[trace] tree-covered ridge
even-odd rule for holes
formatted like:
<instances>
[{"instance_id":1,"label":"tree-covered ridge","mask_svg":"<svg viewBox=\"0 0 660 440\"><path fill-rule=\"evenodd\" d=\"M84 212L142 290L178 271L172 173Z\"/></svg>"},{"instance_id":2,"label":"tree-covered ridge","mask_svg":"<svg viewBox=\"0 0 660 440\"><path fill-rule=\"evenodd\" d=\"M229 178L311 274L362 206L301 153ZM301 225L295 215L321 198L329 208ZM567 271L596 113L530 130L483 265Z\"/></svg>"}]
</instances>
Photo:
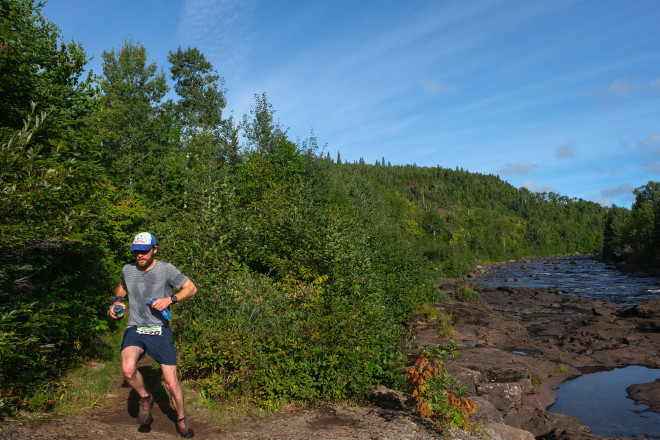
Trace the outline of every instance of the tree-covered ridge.
<instances>
[{"instance_id":1,"label":"tree-covered ridge","mask_svg":"<svg viewBox=\"0 0 660 440\"><path fill-rule=\"evenodd\" d=\"M167 61L175 95L169 100L166 72L148 60L146 48L130 40L103 54L103 73L96 84L82 82L84 53L78 44L62 44L58 29L41 14L41 9L34 1L3 2L0 42L0 94L12 104L0 121L0 251L0 338L1 412L40 404L36 397L59 391L51 385L72 362L90 352L95 334L112 329L105 313L122 264L132 259L127 245L134 234L147 229L157 236L162 258L177 265L198 286L200 294L173 309L183 377L196 379L209 399L248 396L264 407L275 408L285 400L334 399L360 395L375 383L401 387L406 338L403 322L420 303L444 299L434 284L442 277L463 275L477 262L600 250L606 210L593 203L514 188L497 177L438 167L392 166L334 162L313 138L293 141L276 120L266 94L256 95L252 110L239 121L222 115L226 104L224 82L203 53L193 48L172 50ZM54 66L42 64L41 59L57 60ZM28 72L21 82L18 72Z\"/></svg>"},{"instance_id":2,"label":"tree-covered ridge","mask_svg":"<svg viewBox=\"0 0 660 440\"><path fill-rule=\"evenodd\" d=\"M436 167L366 165L362 164L343 164L339 168L352 168L363 174L378 187L379 196L392 201L393 205L409 203L408 208L401 208L411 229L416 231L419 244L427 258L441 260L444 276L459 276L479 262L504 260L534 255L568 254L576 252L591 253L600 250L605 211L600 205L580 199L572 199L553 193L533 193L524 188L518 189L494 176Z\"/></svg>"},{"instance_id":3,"label":"tree-covered ridge","mask_svg":"<svg viewBox=\"0 0 660 440\"><path fill-rule=\"evenodd\" d=\"M649 181L646 185L634 189L635 200L630 210L614 206L609 209L604 230L604 240L602 254L605 259L613 261L627 261L633 263L641 263L650 265L654 267L660 267L660 182Z\"/></svg>"}]
</instances>

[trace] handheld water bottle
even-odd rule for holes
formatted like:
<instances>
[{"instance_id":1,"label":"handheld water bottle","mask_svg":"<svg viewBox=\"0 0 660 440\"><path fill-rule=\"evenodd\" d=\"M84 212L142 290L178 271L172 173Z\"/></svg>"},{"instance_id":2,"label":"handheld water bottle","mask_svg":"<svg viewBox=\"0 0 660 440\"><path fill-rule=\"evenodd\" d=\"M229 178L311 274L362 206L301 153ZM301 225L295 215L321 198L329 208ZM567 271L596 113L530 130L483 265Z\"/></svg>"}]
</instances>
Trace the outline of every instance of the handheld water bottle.
<instances>
[{"instance_id":1,"label":"handheld water bottle","mask_svg":"<svg viewBox=\"0 0 660 440\"><path fill-rule=\"evenodd\" d=\"M166 308L162 310L161 313L164 319L168 320L172 315L171 310L170 312L169 308ZM151 308L153 304L156 300L156 298L151 298L148 303Z\"/></svg>"},{"instance_id":2,"label":"handheld water bottle","mask_svg":"<svg viewBox=\"0 0 660 440\"><path fill-rule=\"evenodd\" d=\"M118 304L115 304L112 308L113 311L117 319L122 319L125 313L125 308Z\"/></svg>"}]
</instances>

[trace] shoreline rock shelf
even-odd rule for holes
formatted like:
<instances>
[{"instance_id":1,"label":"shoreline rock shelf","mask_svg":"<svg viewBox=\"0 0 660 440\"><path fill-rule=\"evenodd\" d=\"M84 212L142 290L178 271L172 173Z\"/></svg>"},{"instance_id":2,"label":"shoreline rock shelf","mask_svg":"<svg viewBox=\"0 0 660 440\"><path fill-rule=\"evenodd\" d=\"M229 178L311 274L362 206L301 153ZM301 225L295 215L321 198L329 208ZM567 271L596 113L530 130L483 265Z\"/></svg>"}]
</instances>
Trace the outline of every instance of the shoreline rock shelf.
<instances>
[{"instance_id":1,"label":"shoreline rock shelf","mask_svg":"<svg viewBox=\"0 0 660 440\"><path fill-rule=\"evenodd\" d=\"M660 298L632 307L621 306L611 302L586 297L566 296L547 288L531 289L523 287L490 287L475 285L481 297L480 301L438 303L434 306L453 320L454 340L458 342L461 356L449 363L448 370L467 388L469 396L479 404L484 423L501 423L528 431L538 439L599 439L604 438L590 433L589 428L573 417L546 412L556 399L554 391L564 380L579 376L589 369L617 368L634 365L660 369ZM416 339L412 357L427 345L444 343L437 326L423 322L423 316L419 315L409 321ZM630 386L631 396L657 411L660 406L660 395L656 393L640 393L640 386ZM440 288L449 294L467 280L444 280Z\"/></svg>"}]
</instances>

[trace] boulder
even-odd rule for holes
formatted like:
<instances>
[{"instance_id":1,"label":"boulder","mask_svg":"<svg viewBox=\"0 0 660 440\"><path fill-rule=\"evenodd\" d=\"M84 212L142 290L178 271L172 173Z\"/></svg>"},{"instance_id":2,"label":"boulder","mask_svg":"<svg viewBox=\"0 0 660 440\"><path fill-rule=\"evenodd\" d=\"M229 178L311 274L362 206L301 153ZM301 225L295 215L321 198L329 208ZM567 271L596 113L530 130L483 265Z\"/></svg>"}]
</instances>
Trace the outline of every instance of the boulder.
<instances>
[{"instance_id":1,"label":"boulder","mask_svg":"<svg viewBox=\"0 0 660 440\"><path fill-rule=\"evenodd\" d=\"M629 398L633 400L638 404L644 404L649 406L649 410L660 414L660 399L657 397L660 396L660 378L654 382L642 384L636 384L629 386L626 390Z\"/></svg>"},{"instance_id":2,"label":"boulder","mask_svg":"<svg viewBox=\"0 0 660 440\"><path fill-rule=\"evenodd\" d=\"M482 428L490 440L534 440L535 436L528 431L503 424L487 423Z\"/></svg>"},{"instance_id":3,"label":"boulder","mask_svg":"<svg viewBox=\"0 0 660 440\"><path fill-rule=\"evenodd\" d=\"M372 392L372 400L375 405L385 409L406 410L411 410L415 407L414 398L410 394L403 392L390 389L382 385L378 385Z\"/></svg>"}]
</instances>

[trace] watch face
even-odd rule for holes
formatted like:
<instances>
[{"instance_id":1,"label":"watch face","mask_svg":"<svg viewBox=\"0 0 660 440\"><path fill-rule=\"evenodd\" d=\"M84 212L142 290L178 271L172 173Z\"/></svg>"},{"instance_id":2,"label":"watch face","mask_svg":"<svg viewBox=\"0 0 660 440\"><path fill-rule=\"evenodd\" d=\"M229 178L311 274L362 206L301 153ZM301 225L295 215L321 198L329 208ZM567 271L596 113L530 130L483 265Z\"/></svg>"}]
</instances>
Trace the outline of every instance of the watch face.
<instances>
[{"instance_id":1,"label":"watch face","mask_svg":"<svg viewBox=\"0 0 660 440\"><path fill-rule=\"evenodd\" d=\"M172 302L175 303L179 300L178 299L175 295L172 295L171 298Z\"/></svg>"}]
</instances>

